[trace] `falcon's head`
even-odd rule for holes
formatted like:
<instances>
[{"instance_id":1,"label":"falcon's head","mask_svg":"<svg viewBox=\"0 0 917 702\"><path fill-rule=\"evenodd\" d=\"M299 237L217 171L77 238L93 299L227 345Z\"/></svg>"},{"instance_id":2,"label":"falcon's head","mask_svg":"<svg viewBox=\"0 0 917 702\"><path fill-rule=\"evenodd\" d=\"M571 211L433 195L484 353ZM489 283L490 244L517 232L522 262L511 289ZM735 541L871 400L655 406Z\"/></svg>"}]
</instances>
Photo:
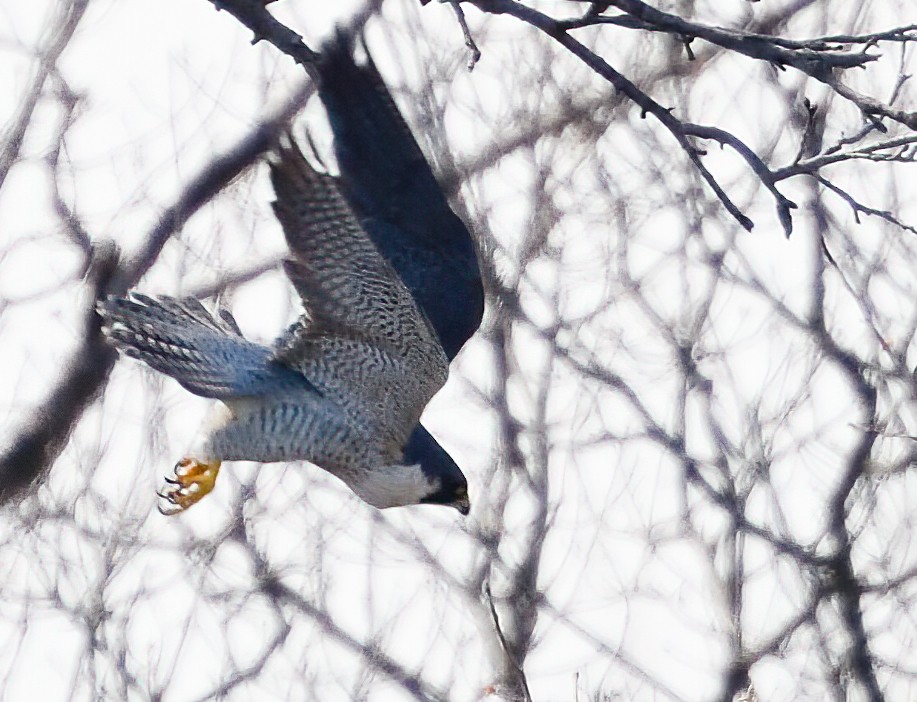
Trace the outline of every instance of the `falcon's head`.
<instances>
[{"instance_id":1,"label":"falcon's head","mask_svg":"<svg viewBox=\"0 0 917 702\"><path fill-rule=\"evenodd\" d=\"M404 449L404 463L411 467L419 469L429 487L427 494L420 497L419 504L440 504L454 507L463 515L467 515L470 510L467 481L461 470L451 457L419 423L412 433Z\"/></svg>"},{"instance_id":2,"label":"falcon's head","mask_svg":"<svg viewBox=\"0 0 917 702\"><path fill-rule=\"evenodd\" d=\"M463 515L468 515L470 508L466 478L450 456L422 426L417 424L404 448L401 461L396 464L375 467L359 473L357 479L346 481L353 492L370 505L380 509L421 504L434 504L454 507Z\"/></svg>"}]
</instances>

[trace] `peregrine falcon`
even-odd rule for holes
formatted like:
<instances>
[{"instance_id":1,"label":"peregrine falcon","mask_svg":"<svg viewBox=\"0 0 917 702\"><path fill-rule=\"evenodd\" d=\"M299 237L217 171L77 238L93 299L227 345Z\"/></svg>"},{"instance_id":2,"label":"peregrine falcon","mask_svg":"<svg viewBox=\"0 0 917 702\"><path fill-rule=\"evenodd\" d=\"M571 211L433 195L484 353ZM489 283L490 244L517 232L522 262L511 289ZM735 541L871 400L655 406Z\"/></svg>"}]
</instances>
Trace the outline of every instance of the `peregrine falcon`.
<instances>
[{"instance_id":1,"label":"peregrine falcon","mask_svg":"<svg viewBox=\"0 0 917 702\"><path fill-rule=\"evenodd\" d=\"M315 171L294 144L284 144L270 170L277 201L273 205L292 253L284 268L304 303L305 313L270 349L246 340L228 311L214 317L198 301L133 295L127 298L110 298L99 305L109 337L123 352L176 379L192 393L221 400L227 412L207 433L198 449L177 464L175 474L161 495L170 503L169 514L185 510L212 490L222 460L284 461L307 460L337 476L365 501L378 508L424 503L451 505L466 515L470 508L465 477L449 455L417 424L424 406L446 381L449 361L432 326L405 284L371 239L340 192L335 178Z\"/></svg>"}]
</instances>

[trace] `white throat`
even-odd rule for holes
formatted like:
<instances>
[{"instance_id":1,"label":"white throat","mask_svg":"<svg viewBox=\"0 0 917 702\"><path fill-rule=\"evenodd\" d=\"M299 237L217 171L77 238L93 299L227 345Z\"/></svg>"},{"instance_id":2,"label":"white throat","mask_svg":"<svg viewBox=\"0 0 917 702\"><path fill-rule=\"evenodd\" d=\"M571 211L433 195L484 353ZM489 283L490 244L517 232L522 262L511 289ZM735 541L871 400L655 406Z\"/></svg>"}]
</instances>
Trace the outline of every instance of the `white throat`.
<instances>
[{"instance_id":1,"label":"white throat","mask_svg":"<svg viewBox=\"0 0 917 702\"><path fill-rule=\"evenodd\" d=\"M423 473L419 465L405 465L395 464L372 469L362 476L358 484L350 485L354 492L369 504L381 509L420 503L422 499L437 492L440 487L435 480L428 479Z\"/></svg>"}]
</instances>

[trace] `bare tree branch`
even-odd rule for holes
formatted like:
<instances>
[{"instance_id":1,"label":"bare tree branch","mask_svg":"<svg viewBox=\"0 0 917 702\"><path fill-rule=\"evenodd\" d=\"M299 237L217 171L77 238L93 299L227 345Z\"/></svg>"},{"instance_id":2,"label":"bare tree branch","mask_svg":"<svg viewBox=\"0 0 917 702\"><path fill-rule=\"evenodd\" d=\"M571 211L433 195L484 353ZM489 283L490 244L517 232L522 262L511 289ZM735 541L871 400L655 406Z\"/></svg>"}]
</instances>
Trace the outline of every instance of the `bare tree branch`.
<instances>
[{"instance_id":1,"label":"bare tree branch","mask_svg":"<svg viewBox=\"0 0 917 702\"><path fill-rule=\"evenodd\" d=\"M50 37L47 45L38 51L38 66L19 108L18 113L4 130L0 144L0 188L1 190L10 170L17 161L22 143L38 102L42 95L48 78L54 73L58 59L69 43L86 10L89 0L69 0L58 5L59 14L55 22L51 26Z\"/></svg>"},{"instance_id":2,"label":"bare tree branch","mask_svg":"<svg viewBox=\"0 0 917 702\"><path fill-rule=\"evenodd\" d=\"M792 232L791 210L797 206L777 190L775 174L752 149L735 136L719 128L683 122L598 56L568 34L569 30L610 19L610 23L638 29L666 32L686 39L686 47L694 36L709 41L723 48L780 66L791 66L829 86L838 94L854 103L869 117L890 119L917 131L917 114L895 109L890 105L857 93L840 82L836 75L837 71L862 66L879 58L864 52L846 52L826 38L803 41L784 40L757 33L729 30L690 22L656 9L639 0L618 0L591 6L582 20L573 22L554 19L515 0L467 0L485 13L511 15L539 29L573 53L641 108L642 114L655 116L676 139L699 173L733 217L748 231L754 224L735 204L700 158L704 154L687 137L713 139L736 150L776 200L778 218L787 236ZM903 43L917 41L914 25L849 38L851 43L873 44L885 40ZM602 17L599 13L613 5L626 12L631 19ZM784 178L792 174L783 170Z\"/></svg>"},{"instance_id":3,"label":"bare tree branch","mask_svg":"<svg viewBox=\"0 0 917 702\"><path fill-rule=\"evenodd\" d=\"M292 95L280 110L264 118L229 151L214 158L184 188L176 201L164 210L159 220L145 236L143 247L131 260L120 262L113 246L96 246L90 264L90 292L83 308L83 332L81 345L70 359L63 363L65 372L43 402L31 412L31 417L0 456L0 504L17 498L48 470L64 446L70 432L85 408L101 389L116 359L116 353L101 335L99 318L95 311L96 303L108 295L120 295L136 284L153 263L168 239L199 209L255 162L268 150L311 93L311 86L303 86Z\"/></svg>"}]
</instances>

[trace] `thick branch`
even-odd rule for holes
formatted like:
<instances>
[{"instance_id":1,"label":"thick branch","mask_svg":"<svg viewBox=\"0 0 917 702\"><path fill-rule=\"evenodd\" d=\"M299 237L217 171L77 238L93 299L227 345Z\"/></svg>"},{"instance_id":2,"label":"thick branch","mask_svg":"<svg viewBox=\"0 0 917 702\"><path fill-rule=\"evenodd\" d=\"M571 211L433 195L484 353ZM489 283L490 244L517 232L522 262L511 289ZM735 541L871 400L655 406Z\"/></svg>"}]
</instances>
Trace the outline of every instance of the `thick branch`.
<instances>
[{"instance_id":1,"label":"thick branch","mask_svg":"<svg viewBox=\"0 0 917 702\"><path fill-rule=\"evenodd\" d=\"M613 0L609 3L657 30L682 36L700 38L737 53L783 66L792 66L824 82L833 67L843 69L862 66L869 62L877 60L878 56L857 52L843 52L823 41L809 42L801 41L795 42L764 35L737 31L691 22L675 15L658 10L639 0Z\"/></svg>"},{"instance_id":2,"label":"thick branch","mask_svg":"<svg viewBox=\"0 0 917 702\"><path fill-rule=\"evenodd\" d=\"M828 527L836 543L836 554L833 559L834 591L838 594L841 616L852 638L849 661L855 676L864 687L871 702L881 702L884 698L877 680L864 623L861 604L862 593L852 560L852 543L847 525L847 501L855 486L866 473L878 432L875 428L878 396L876 388L867 381L865 375L866 369L857 357L838 346L820 320L813 322L812 332L822 350L844 373L858 398L866 427L851 454L837 489L829 506Z\"/></svg>"},{"instance_id":3,"label":"thick branch","mask_svg":"<svg viewBox=\"0 0 917 702\"><path fill-rule=\"evenodd\" d=\"M779 66L790 66L827 85L839 95L854 103L867 115L888 118L917 131L917 113L897 110L874 99L860 94L840 82L835 71L862 66L880 57L862 52L841 52L824 40L792 42L762 35L744 33L687 21L677 16L657 10L638 0L612 0L611 4L659 30L685 37L697 37L752 58L768 61ZM861 41L867 44L885 39L902 42L917 41L914 24L862 37Z\"/></svg>"},{"instance_id":4,"label":"thick branch","mask_svg":"<svg viewBox=\"0 0 917 702\"><path fill-rule=\"evenodd\" d=\"M267 10L263 0L209 0L218 10L225 10L234 16L239 22L253 33L252 44L265 40L270 44L302 66L313 79L319 78L313 65L319 55L304 43L301 36L278 21ZM356 33L381 6L383 0L368 0L362 9L353 15L346 31Z\"/></svg>"},{"instance_id":5,"label":"thick branch","mask_svg":"<svg viewBox=\"0 0 917 702\"><path fill-rule=\"evenodd\" d=\"M823 165L853 158L881 161L913 161L913 154L904 151L895 156L877 154L867 146L854 155L830 154L800 162L776 172L771 170L753 150L736 136L720 128L683 122L593 52L569 35L568 30L602 19L628 27L661 31L688 38L699 37L719 46L757 59L794 67L828 85L840 95L853 102L881 128L880 118L889 118L917 131L917 114L896 109L867 96L860 95L840 82L835 74L838 70L862 66L879 58L862 52L854 53L842 51L827 38L804 41L787 40L762 34L729 30L690 22L676 16L655 9L638 0L617 0L601 4L602 8L613 5L629 14L631 21L619 16L610 18L598 16L595 6L579 21L560 21L513 0L467 0L482 11L492 14L508 14L534 26L553 38L609 82L617 90L640 107L644 115L650 114L657 118L675 138L700 174L729 212L747 230L752 230L753 223L730 198L701 160L702 153L689 138L713 139L732 148L742 157L775 199L778 217L787 236L792 232L791 210L797 206L778 190L777 182L793 175L813 172ZM904 42L917 41L915 26L910 25L878 33L843 38L868 45L881 40ZM894 145L901 146L913 143L913 137L905 137Z\"/></svg>"},{"instance_id":6,"label":"thick branch","mask_svg":"<svg viewBox=\"0 0 917 702\"><path fill-rule=\"evenodd\" d=\"M609 82L613 87L639 106L644 114L652 114L670 131L704 179L730 213L749 232L754 224L729 197L700 159L701 153L691 142L682 122L673 116L670 110L661 105L581 43L566 33L560 23L546 15L512 0L469 0L483 11L495 14L510 14L536 27L557 41Z\"/></svg>"},{"instance_id":7,"label":"thick branch","mask_svg":"<svg viewBox=\"0 0 917 702\"><path fill-rule=\"evenodd\" d=\"M276 20L265 8L265 4L256 0L210 0L218 11L225 10L253 32L252 45L262 40L266 40L300 64L307 68L316 60L317 54L304 44L301 36Z\"/></svg>"}]
</instances>

